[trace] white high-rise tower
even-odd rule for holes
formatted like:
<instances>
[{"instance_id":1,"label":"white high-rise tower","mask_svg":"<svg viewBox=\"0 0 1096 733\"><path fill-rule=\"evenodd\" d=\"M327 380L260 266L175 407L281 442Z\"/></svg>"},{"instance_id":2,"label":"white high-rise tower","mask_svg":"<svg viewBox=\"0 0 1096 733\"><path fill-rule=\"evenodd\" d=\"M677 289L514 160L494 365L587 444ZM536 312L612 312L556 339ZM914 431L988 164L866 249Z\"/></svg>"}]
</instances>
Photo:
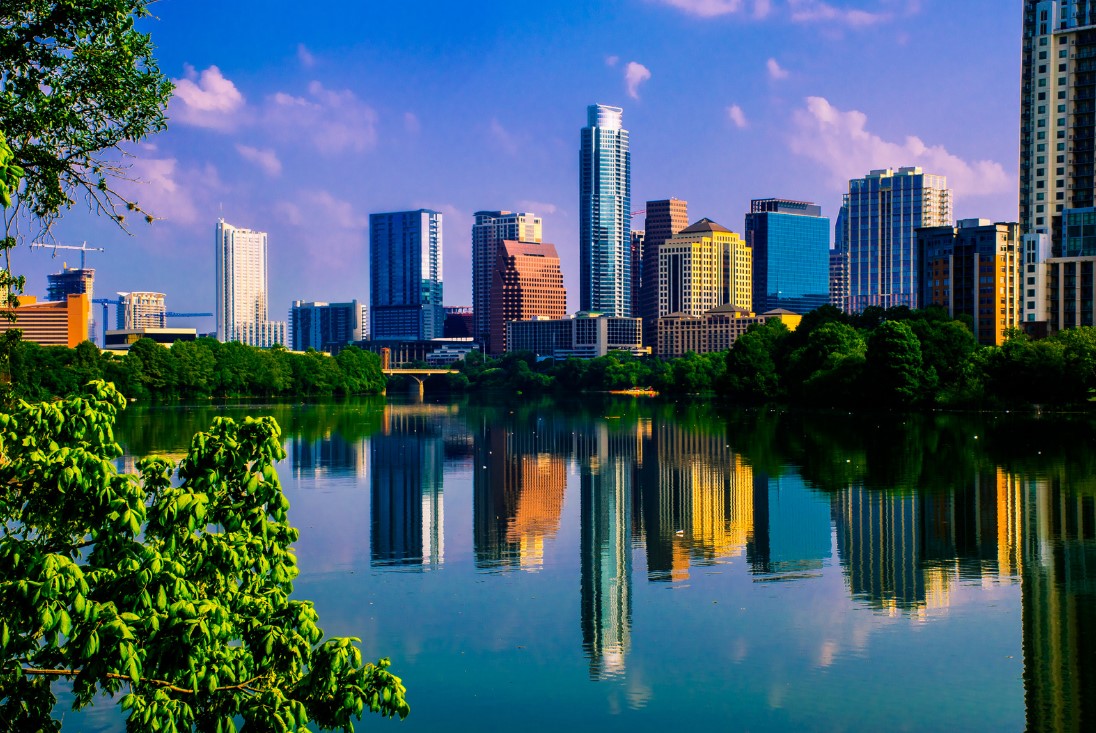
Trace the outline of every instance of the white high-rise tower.
<instances>
[{"instance_id":1,"label":"white high-rise tower","mask_svg":"<svg viewBox=\"0 0 1096 733\"><path fill-rule=\"evenodd\" d=\"M238 341L252 346L265 347L286 343L286 323L268 321L267 233L234 227L219 218L216 228L216 309L217 339L223 342Z\"/></svg>"}]
</instances>

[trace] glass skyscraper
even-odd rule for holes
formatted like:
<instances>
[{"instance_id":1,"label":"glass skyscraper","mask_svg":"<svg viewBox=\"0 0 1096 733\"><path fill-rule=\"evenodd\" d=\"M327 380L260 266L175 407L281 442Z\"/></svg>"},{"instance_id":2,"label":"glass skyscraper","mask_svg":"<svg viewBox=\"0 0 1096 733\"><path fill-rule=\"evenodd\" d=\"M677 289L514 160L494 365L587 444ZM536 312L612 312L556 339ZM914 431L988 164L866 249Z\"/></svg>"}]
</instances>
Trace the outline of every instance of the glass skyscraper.
<instances>
[{"instance_id":1,"label":"glass skyscraper","mask_svg":"<svg viewBox=\"0 0 1096 733\"><path fill-rule=\"evenodd\" d=\"M413 341L442 338L444 325L442 255L442 213L422 209L415 211L370 214L370 338Z\"/></svg>"},{"instance_id":2,"label":"glass skyscraper","mask_svg":"<svg viewBox=\"0 0 1096 733\"><path fill-rule=\"evenodd\" d=\"M581 132L580 169L580 309L620 317L632 317L632 272L630 229L630 169L629 132L622 128L622 109L604 105L590 105L588 109L588 122Z\"/></svg>"},{"instance_id":3,"label":"glass skyscraper","mask_svg":"<svg viewBox=\"0 0 1096 733\"><path fill-rule=\"evenodd\" d=\"M813 203L776 199L752 200L751 211L746 217L746 242L752 249L753 273L753 310L759 314L780 308L802 314L829 303L829 219L821 216L821 208Z\"/></svg>"},{"instance_id":4,"label":"glass skyscraper","mask_svg":"<svg viewBox=\"0 0 1096 733\"><path fill-rule=\"evenodd\" d=\"M919 166L898 169L875 170L863 178L850 180L846 202L846 235L849 251L849 285L848 312L858 313L871 306L886 308L901 306L919 307L920 269L915 232L918 228L951 225L951 193L943 176L926 174Z\"/></svg>"}]
</instances>

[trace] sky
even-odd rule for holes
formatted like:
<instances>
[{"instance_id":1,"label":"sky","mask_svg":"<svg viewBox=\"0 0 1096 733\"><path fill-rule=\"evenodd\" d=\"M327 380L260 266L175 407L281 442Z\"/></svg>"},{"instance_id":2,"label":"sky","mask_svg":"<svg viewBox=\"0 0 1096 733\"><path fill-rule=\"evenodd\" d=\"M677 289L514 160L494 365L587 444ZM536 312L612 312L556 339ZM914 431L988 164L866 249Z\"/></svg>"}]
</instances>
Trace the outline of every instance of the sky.
<instances>
[{"instance_id":1,"label":"sky","mask_svg":"<svg viewBox=\"0 0 1096 733\"><path fill-rule=\"evenodd\" d=\"M167 130L134 145L129 192L158 221L132 224L129 235L78 202L52 230L57 243L106 248L87 259L96 272L96 298L134 290L163 291L171 311L214 311L214 227L217 220L269 233L270 320L285 320L292 300L368 300L368 215L377 212L430 208L443 212L445 304L471 304L470 228L475 210L526 210L544 218L544 240L557 244L571 311L578 308L578 149L588 104L620 105L631 140L633 211L649 200L675 197L688 201L690 220L708 217L740 233L752 198L780 197L817 202L833 222L849 179L879 168L917 165L949 179L956 217L1014 221L1017 215L1021 0L675 0L400 2L330 0L306 14L301 4L270 0L160 0L143 26L153 37L161 70L175 82ZM46 274L79 257L21 250L12 267L28 277L27 294L45 296ZM171 324L212 331L212 319L179 319Z\"/></svg>"}]
</instances>

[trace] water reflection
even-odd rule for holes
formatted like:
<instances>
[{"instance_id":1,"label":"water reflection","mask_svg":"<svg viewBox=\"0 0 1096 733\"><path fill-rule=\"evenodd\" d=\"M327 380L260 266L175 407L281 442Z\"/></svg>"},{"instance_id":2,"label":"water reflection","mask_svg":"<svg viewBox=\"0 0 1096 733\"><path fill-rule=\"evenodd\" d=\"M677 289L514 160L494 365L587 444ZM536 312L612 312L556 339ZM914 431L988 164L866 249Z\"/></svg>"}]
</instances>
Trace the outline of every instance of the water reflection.
<instances>
[{"instance_id":1,"label":"water reflection","mask_svg":"<svg viewBox=\"0 0 1096 733\"><path fill-rule=\"evenodd\" d=\"M1096 613L1096 453L1096 427L1090 419L939 415L910 418L880 416L864 426L862 417L758 412L720 414L708 407L594 399L578 406L555 403L515 406L356 404L335 409L272 408L285 429L290 455L289 475L311 487L333 476L352 476L369 485L369 563L377 569L441 569L446 577L464 557L486 584L567 572L553 589L573 599L577 574L581 662L593 680L623 678L645 686L644 700L657 699L659 682L634 667L644 645L655 648L677 619L660 617L657 627L644 614L644 588L688 589L711 573L727 573L723 586L707 580L710 593L747 605L736 577L760 593L779 588L836 588L843 603L823 610L838 616L860 607L879 623L917 625L920 619L946 620L961 600L970 606L981 590L1001 589L1019 594L1022 613L1011 630L1022 638L1027 726L1030 731L1082 731L1096 719ZM129 457L157 451L178 454L195 428L218 410L171 416L179 428L144 430L154 412L131 418ZM451 526L445 524L446 480L467 475L468 494L450 494ZM831 648L822 667L835 665Z\"/></svg>"}]
</instances>

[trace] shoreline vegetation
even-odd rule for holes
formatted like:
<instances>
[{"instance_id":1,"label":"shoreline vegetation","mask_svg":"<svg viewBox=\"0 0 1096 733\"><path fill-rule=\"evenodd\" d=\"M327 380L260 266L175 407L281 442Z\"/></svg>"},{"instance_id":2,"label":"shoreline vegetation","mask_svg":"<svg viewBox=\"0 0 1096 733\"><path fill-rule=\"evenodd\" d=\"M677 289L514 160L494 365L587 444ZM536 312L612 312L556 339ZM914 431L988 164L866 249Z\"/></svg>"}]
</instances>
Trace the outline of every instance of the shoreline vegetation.
<instances>
[{"instance_id":1,"label":"shoreline vegetation","mask_svg":"<svg viewBox=\"0 0 1096 733\"><path fill-rule=\"evenodd\" d=\"M451 393L508 393L521 396L599 392L675 396L706 393L739 405L777 404L795 407L858 409L906 409L929 408L986 409L1026 406L1087 407L1096 388L1096 327L1070 328L1038 341L1012 330L1002 346L982 346L976 343L969 321L949 318L943 309L872 308L853 316L827 306L806 314L795 332L776 321L753 327L727 351L669 359L639 358L618 351L593 359L538 360L531 352L514 352L495 358L473 352L446 374L427 378L427 391ZM181 401L219 398L323 397L382 394L387 387L398 389L411 380L401 377L384 378L379 357L351 345L334 357L316 352L294 353L280 347L262 349L204 338L166 348L146 339L136 342L124 357L103 352L88 341L72 349L21 342L10 354L11 395L28 400L66 396L95 378L113 382L127 396L140 401Z\"/></svg>"}]
</instances>

